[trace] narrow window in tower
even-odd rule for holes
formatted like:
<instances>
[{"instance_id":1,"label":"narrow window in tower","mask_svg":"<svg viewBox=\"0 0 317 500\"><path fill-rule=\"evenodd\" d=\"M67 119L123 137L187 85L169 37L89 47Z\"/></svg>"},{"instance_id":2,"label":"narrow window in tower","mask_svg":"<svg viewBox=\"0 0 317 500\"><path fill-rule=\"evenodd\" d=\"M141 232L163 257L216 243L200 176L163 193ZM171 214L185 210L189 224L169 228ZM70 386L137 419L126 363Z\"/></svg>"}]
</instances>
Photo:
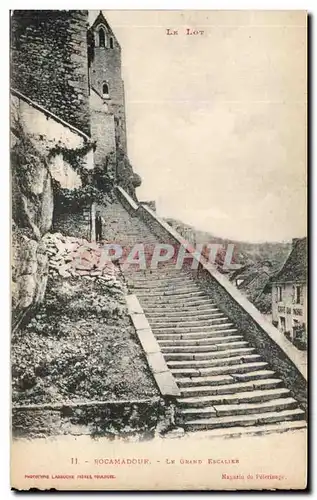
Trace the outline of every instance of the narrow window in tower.
<instances>
[{"instance_id":1,"label":"narrow window in tower","mask_svg":"<svg viewBox=\"0 0 317 500\"><path fill-rule=\"evenodd\" d=\"M113 49L114 48L113 39L111 36L109 41L110 45L110 48Z\"/></svg>"},{"instance_id":2,"label":"narrow window in tower","mask_svg":"<svg viewBox=\"0 0 317 500\"><path fill-rule=\"evenodd\" d=\"M105 33L102 27L101 29L100 27L99 32L99 46L101 47L105 47Z\"/></svg>"},{"instance_id":3,"label":"narrow window in tower","mask_svg":"<svg viewBox=\"0 0 317 500\"><path fill-rule=\"evenodd\" d=\"M109 98L109 87L107 83L103 83L102 92L104 100L105 99Z\"/></svg>"}]
</instances>

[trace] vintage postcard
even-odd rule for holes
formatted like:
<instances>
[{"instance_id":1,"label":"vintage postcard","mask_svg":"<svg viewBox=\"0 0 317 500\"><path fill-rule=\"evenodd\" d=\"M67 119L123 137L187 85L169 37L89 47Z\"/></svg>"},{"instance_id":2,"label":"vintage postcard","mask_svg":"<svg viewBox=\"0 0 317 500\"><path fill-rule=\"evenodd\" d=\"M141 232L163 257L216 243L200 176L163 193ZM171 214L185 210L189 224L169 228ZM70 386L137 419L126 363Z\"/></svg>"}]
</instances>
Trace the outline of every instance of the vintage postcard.
<instances>
[{"instance_id":1,"label":"vintage postcard","mask_svg":"<svg viewBox=\"0 0 317 500\"><path fill-rule=\"evenodd\" d=\"M11 87L12 315L11 362L12 369L11 486L16 489L99 490L304 490L307 485L307 182L307 12L301 11L162 11L15 10L11 12Z\"/></svg>"}]
</instances>

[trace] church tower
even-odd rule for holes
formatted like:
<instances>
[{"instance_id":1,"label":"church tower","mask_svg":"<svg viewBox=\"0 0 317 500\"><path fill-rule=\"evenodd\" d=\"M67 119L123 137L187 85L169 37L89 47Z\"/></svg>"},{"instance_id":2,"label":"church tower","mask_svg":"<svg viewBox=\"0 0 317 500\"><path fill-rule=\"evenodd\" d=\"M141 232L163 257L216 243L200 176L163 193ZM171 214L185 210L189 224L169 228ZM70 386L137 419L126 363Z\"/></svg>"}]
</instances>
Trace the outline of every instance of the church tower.
<instances>
[{"instance_id":1,"label":"church tower","mask_svg":"<svg viewBox=\"0 0 317 500\"><path fill-rule=\"evenodd\" d=\"M121 48L117 39L101 11L87 33L88 49L88 62L90 97L91 121L91 131L92 139L96 140L95 165L101 167L107 165L110 171L115 164L118 153L127 154L124 91L124 86L121 73Z\"/></svg>"}]
</instances>

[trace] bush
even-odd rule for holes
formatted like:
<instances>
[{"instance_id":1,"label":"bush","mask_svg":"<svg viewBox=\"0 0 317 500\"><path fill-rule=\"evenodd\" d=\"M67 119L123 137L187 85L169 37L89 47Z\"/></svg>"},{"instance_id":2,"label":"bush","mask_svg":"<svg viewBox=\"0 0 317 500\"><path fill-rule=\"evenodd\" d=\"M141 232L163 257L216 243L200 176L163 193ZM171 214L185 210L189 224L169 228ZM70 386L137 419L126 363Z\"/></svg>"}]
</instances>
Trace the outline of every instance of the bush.
<instances>
[{"instance_id":1,"label":"bush","mask_svg":"<svg viewBox=\"0 0 317 500\"><path fill-rule=\"evenodd\" d=\"M72 189L65 189L61 188L60 183L54 180L53 187L54 191L55 209L55 213L73 212L77 212L88 206L95 202L98 203L104 203L104 194L93 185L87 185L83 187L71 190Z\"/></svg>"},{"instance_id":2,"label":"bush","mask_svg":"<svg viewBox=\"0 0 317 500\"><path fill-rule=\"evenodd\" d=\"M306 350L307 348L307 334L305 325L303 324L304 325L299 325L294 327L293 330L293 342L296 347L301 350Z\"/></svg>"}]
</instances>

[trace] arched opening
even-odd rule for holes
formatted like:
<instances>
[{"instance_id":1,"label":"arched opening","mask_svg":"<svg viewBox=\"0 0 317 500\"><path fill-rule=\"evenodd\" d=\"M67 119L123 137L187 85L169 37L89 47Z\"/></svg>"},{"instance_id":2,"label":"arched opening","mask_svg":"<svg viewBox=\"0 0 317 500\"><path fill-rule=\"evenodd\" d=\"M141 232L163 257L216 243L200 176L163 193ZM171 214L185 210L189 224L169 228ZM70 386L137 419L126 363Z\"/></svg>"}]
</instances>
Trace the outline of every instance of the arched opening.
<instances>
[{"instance_id":1,"label":"arched opening","mask_svg":"<svg viewBox=\"0 0 317 500\"><path fill-rule=\"evenodd\" d=\"M109 87L107 83L103 83L102 90L103 98L109 98Z\"/></svg>"},{"instance_id":2,"label":"arched opening","mask_svg":"<svg viewBox=\"0 0 317 500\"><path fill-rule=\"evenodd\" d=\"M104 28L100 28L98 33L99 35L99 46L101 47L105 47L105 33L103 29Z\"/></svg>"},{"instance_id":3,"label":"arched opening","mask_svg":"<svg viewBox=\"0 0 317 500\"><path fill-rule=\"evenodd\" d=\"M109 40L110 46L110 48L113 49L114 47L113 39L114 38L110 37L110 42Z\"/></svg>"}]
</instances>

